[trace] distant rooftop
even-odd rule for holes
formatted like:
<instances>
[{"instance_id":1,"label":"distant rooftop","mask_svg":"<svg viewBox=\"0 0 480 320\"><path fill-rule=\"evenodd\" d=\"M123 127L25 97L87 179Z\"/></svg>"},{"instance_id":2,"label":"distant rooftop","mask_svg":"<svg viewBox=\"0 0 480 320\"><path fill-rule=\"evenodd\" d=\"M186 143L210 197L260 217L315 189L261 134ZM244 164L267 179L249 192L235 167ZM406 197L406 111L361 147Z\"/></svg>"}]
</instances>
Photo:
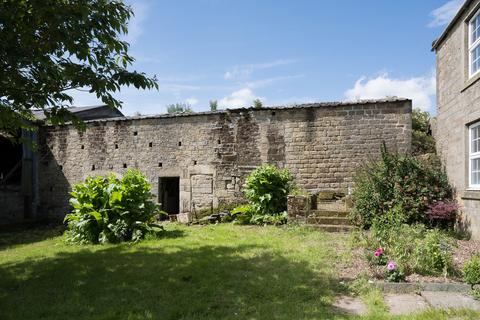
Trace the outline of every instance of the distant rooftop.
<instances>
[{"instance_id":1,"label":"distant rooftop","mask_svg":"<svg viewBox=\"0 0 480 320\"><path fill-rule=\"evenodd\" d=\"M119 110L115 108L108 107L107 105L100 105L96 106L76 107L67 108L68 110L77 116L81 119L85 121L89 120L108 119L122 117L124 117L123 113ZM46 118L43 110L34 110L33 114L37 120L43 120Z\"/></svg>"}]
</instances>

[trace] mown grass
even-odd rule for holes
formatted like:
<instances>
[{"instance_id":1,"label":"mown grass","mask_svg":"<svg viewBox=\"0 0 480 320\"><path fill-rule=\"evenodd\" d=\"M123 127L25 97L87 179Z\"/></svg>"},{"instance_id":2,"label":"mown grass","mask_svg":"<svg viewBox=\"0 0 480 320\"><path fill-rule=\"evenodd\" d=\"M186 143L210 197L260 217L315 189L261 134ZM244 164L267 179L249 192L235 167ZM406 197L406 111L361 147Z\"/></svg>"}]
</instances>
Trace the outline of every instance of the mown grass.
<instances>
[{"instance_id":1,"label":"mown grass","mask_svg":"<svg viewBox=\"0 0 480 320\"><path fill-rule=\"evenodd\" d=\"M334 263L340 258L337 248L348 241L345 235L319 233L301 228L245 227L228 224L188 227L172 224L167 226L163 238L145 241L139 244L83 246L66 245L57 230L26 231L0 235L0 319L350 319L345 315L336 314L330 306L335 296L350 293L348 288L340 284ZM375 294L368 290L363 293L371 314L365 319L387 319L388 315ZM451 313L429 310L415 319L446 319L452 315L469 317L476 314L467 311Z\"/></svg>"}]
</instances>

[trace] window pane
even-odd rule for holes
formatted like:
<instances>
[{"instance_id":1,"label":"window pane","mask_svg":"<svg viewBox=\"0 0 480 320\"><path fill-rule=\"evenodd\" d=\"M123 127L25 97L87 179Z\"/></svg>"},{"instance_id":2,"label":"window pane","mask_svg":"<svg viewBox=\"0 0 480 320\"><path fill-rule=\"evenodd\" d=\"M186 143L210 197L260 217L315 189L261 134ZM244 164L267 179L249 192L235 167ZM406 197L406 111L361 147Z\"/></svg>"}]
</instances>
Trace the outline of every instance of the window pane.
<instances>
[{"instance_id":1,"label":"window pane","mask_svg":"<svg viewBox=\"0 0 480 320\"><path fill-rule=\"evenodd\" d=\"M480 69L480 45L479 45L472 49L471 54L471 72L472 74L476 72Z\"/></svg>"},{"instance_id":2,"label":"window pane","mask_svg":"<svg viewBox=\"0 0 480 320\"><path fill-rule=\"evenodd\" d=\"M471 184L474 185L480 185L480 158L476 158L478 159L472 159L471 162Z\"/></svg>"},{"instance_id":3,"label":"window pane","mask_svg":"<svg viewBox=\"0 0 480 320\"><path fill-rule=\"evenodd\" d=\"M480 15L473 20L472 20L470 25L471 31L471 44L473 44L480 36Z\"/></svg>"},{"instance_id":4,"label":"window pane","mask_svg":"<svg viewBox=\"0 0 480 320\"><path fill-rule=\"evenodd\" d=\"M477 126L470 129L471 131L471 152L473 153L480 152L480 126Z\"/></svg>"},{"instance_id":5,"label":"window pane","mask_svg":"<svg viewBox=\"0 0 480 320\"><path fill-rule=\"evenodd\" d=\"M471 175L471 184L474 185L479 185L480 183L480 159L472 159L471 168L472 172L470 173Z\"/></svg>"}]
</instances>

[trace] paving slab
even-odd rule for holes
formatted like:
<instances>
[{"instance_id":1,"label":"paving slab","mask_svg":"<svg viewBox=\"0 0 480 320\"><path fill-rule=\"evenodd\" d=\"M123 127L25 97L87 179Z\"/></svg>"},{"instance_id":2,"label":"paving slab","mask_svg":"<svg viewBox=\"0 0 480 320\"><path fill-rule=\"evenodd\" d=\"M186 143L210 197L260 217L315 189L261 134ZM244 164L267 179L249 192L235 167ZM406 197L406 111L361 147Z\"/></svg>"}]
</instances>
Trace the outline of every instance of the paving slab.
<instances>
[{"instance_id":1,"label":"paving slab","mask_svg":"<svg viewBox=\"0 0 480 320\"><path fill-rule=\"evenodd\" d=\"M448 309L462 309L462 308L480 311L480 301L476 300L470 296L466 294L462 293L450 292L440 292L422 291L421 294L425 299L433 308Z\"/></svg>"},{"instance_id":2,"label":"paving slab","mask_svg":"<svg viewBox=\"0 0 480 320\"><path fill-rule=\"evenodd\" d=\"M430 307L423 297L417 294L387 294L383 297L385 302L389 308L391 315L403 315L421 311Z\"/></svg>"},{"instance_id":3,"label":"paving slab","mask_svg":"<svg viewBox=\"0 0 480 320\"><path fill-rule=\"evenodd\" d=\"M334 310L340 313L348 314L353 315L363 315L367 314L367 307L360 298L356 297L341 296L335 300L335 301L332 305Z\"/></svg>"}]
</instances>

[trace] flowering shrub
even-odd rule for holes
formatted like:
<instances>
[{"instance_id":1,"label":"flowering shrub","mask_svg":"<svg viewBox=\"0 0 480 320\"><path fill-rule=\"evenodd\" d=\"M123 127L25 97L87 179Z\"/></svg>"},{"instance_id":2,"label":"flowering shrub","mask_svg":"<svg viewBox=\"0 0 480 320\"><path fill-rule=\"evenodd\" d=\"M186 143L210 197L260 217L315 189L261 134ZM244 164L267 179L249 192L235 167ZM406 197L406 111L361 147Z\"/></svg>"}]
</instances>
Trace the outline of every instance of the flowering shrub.
<instances>
[{"instance_id":1,"label":"flowering shrub","mask_svg":"<svg viewBox=\"0 0 480 320\"><path fill-rule=\"evenodd\" d=\"M454 270L452 255L455 240L442 231L434 229L427 229L423 224L419 224L411 226L402 224L378 227L374 224L370 233L365 233L364 236L367 252L366 257L371 265L376 265L377 257L371 253L376 248L382 247L382 253L378 256L387 260L389 259L402 266L402 271L407 275L414 273L425 275L445 275L452 274ZM385 262L378 265L385 265Z\"/></svg>"},{"instance_id":2,"label":"flowering shrub","mask_svg":"<svg viewBox=\"0 0 480 320\"><path fill-rule=\"evenodd\" d=\"M420 159L412 156L388 153L384 145L380 161L369 163L358 172L355 177L355 187L353 195L354 205L351 216L353 221L364 228L370 228L375 219L382 219L386 214L399 213L404 223L428 223L429 220L426 213L430 204L452 198L452 190L446 175L439 162L435 159Z\"/></svg>"},{"instance_id":3,"label":"flowering shrub","mask_svg":"<svg viewBox=\"0 0 480 320\"><path fill-rule=\"evenodd\" d=\"M374 252L371 262L376 265L385 265L387 262L387 257L383 254L383 250L382 247L378 247L378 249Z\"/></svg>"},{"instance_id":4,"label":"flowering shrub","mask_svg":"<svg viewBox=\"0 0 480 320\"><path fill-rule=\"evenodd\" d=\"M387 265L386 266L385 279L390 282L397 282L404 281L405 279L405 275L400 269L394 261L389 261Z\"/></svg>"}]
</instances>

